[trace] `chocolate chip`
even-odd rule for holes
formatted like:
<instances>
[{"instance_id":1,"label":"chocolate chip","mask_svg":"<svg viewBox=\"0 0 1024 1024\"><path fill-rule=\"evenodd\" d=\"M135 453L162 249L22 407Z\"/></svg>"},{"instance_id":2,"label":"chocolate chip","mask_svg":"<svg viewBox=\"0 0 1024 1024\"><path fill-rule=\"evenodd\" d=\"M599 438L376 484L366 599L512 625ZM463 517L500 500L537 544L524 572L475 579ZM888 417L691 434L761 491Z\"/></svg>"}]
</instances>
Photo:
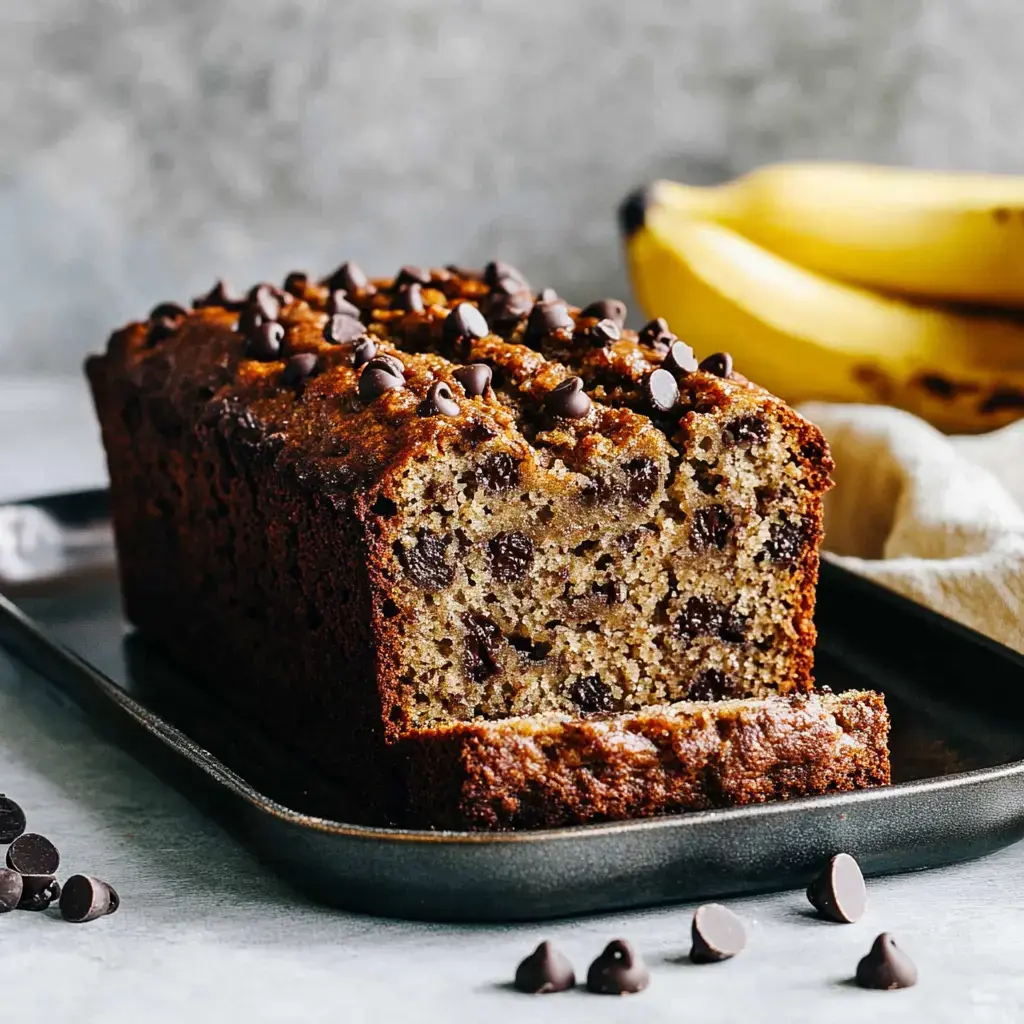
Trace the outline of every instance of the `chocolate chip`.
<instances>
[{"instance_id":1,"label":"chocolate chip","mask_svg":"<svg viewBox=\"0 0 1024 1024\"><path fill-rule=\"evenodd\" d=\"M696 701L719 700L728 699L739 695L739 687L734 679L719 669L711 668L703 671L692 681L687 691L687 699Z\"/></svg>"},{"instance_id":2,"label":"chocolate chip","mask_svg":"<svg viewBox=\"0 0 1024 1024\"><path fill-rule=\"evenodd\" d=\"M46 910L61 894L61 886L53 876L23 876L23 891L21 900L18 905L18 910L37 911ZM38 883L38 887L30 887L30 883Z\"/></svg>"},{"instance_id":3,"label":"chocolate chip","mask_svg":"<svg viewBox=\"0 0 1024 1024\"><path fill-rule=\"evenodd\" d=\"M638 333L638 342L663 353L667 352L672 342L677 340L676 335L670 331L667 322L664 318L654 318L643 326Z\"/></svg>"},{"instance_id":4,"label":"chocolate chip","mask_svg":"<svg viewBox=\"0 0 1024 1024\"><path fill-rule=\"evenodd\" d=\"M729 445L746 446L763 443L767 440L768 432L768 426L765 420L758 416L748 416L738 418L727 424L722 433L723 444Z\"/></svg>"},{"instance_id":5,"label":"chocolate chip","mask_svg":"<svg viewBox=\"0 0 1024 1024\"><path fill-rule=\"evenodd\" d=\"M361 312L358 306L348 300L346 292L340 288L331 292L326 303L325 310L328 316L343 315L358 320Z\"/></svg>"},{"instance_id":6,"label":"chocolate chip","mask_svg":"<svg viewBox=\"0 0 1024 1024\"><path fill-rule=\"evenodd\" d=\"M448 345L453 346L486 337L489 333L489 328L485 319L478 309L472 303L462 302L449 313L444 322L442 330L443 339Z\"/></svg>"},{"instance_id":7,"label":"chocolate chip","mask_svg":"<svg viewBox=\"0 0 1024 1024\"><path fill-rule=\"evenodd\" d=\"M691 928L692 944L690 958L693 963L703 964L727 960L741 952L746 946L746 936L743 924L739 917L726 907L719 904L706 904L698 908L694 915Z\"/></svg>"},{"instance_id":8,"label":"chocolate chip","mask_svg":"<svg viewBox=\"0 0 1024 1024\"><path fill-rule=\"evenodd\" d=\"M741 617L708 597L690 597L675 621L675 629L681 637L692 639L703 637L715 637L740 643L744 637L743 631L745 624Z\"/></svg>"},{"instance_id":9,"label":"chocolate chip","mask_svg":"<svg viewBox=\"0 0 1024 1024\"><path fill-rule=\"evenodd\" d=\"M300 271L291 271L286 276L283 283L283 287L284 291L293 295L302 295L308 286L309 276L306 272Z\"/></svg>"},{"instance_id":10,"label":"chocolate chip","mask_svg":"<svg viewBox=\"0 0 1024 1024\"><path fill-rule=\"evenodd\" d=\"M855 979L858 986L868 989L885 990L893 990L911 987L916 984L918 977L917 968L904 951L898 947L892 935L888 933L882 933L877 937L868 954L858 962Z\"/></svg>"},{"instance_id":11,"label":"chocolate chip","mask_svg":"<svg viewBox=\"0 0 1024 1024\"><path fill-rule=\"evenodd\" d=\"M1010 387L1008 388L998 388L985 398L979 406L979 413L988 414L1009 410L1019 410L1024 409L1024 391Z\"/></svg>"},{"instance_id":12,"label":"chocolate chip","mask_svg":"<svg viewBox=\"0 0 1024 1024\"><path fill-rule=\"evenodd\" d=\"M289 297L283 290L270 283L261 283L251 288L248 298L248 302L264 321L276 321L280 314L282 307Z\"/></svg>"},{"instance_id":13,"label":"chocolate chip","mask_svg":"<svg viewBox=\"0 0 1024 1024\"><path fill-rule=\"evenodd\" d=\"M569 990L575 986L576 981L573 967L566 957L549 942L545 941L540 943L536 949L518 965L515 976L514 986L518 991L533 994L544 994Z\"/></svg>"},{"instance_id":14,"label":"chocolate chip","mask_svg":"<svg viewBox=\"0 0 1024 1024\"><path fill-rule=\"evenodd\" d=\"M178 304L168 302L157 305L148 316L150 324L147 335L147 343L151 345L160 342L173 334L181 325L187 314L186 310Z\"/></svg>"},{"instance_id":15,"label":"chocolate chip","mask_svg":"<svg viewBox=\"0 0 1024 1024\"><path fill-rule=\"evenodd\" d=\"M286 362L280 378L282 384L286 386L294 386L312 376L317 367L317 357L311 353L299 353L290 357Z\"/></svg>"},{"instance_id":16,"label":"chocolate chip","mask_svg":"<svg viewBox=\"0 0 1024 1024\"><path fill-rule=\"evenodd\" d=\"M494 536L488 543L488 556L491 575L496 580L503 583L517 582L525 578L532 566L534 549L533 542L523 533L516 531L504 531Z\"/></svg>"},{"instance_id":17,"label":"chocolate chip","mask_svg":"<svg viewBox=\"0 0 1024 1024\"><path fill-rule=\"evenodd\" d=\"M410 579L420 588L430 591L438 591L450 585L455 575L455 568L447 562L447 550L452 538L448 535L441 537L423 530L419 535L416 544L410 548L397 545L399 559Z\"/></svg>"},{"instance_id":18,"label":"chocolate chip","mask_svg":"<svg viewBox=\"0 0 1024 1024\"><path fill-rule=\"evenodd\" d=\"M463 388L468 397L479 397L484 395L492 380L492 368L486 364L480 363L474 363L459 368L454 371L453 376Z\"/></svg>"},{"instance_id":19,"label":"chocolate chip","mask_svg":"<svg viewBox=\"0 0 1024 1024\"><path fill-rule=\"evenodd\" d=\"M25 875L52 876L58 869L60 860L58 850L47 838L35 833L24 833L12 842L7 851L6 862L8 867Z\"/></svg>"},{"instance_id":20,"label":"chocolate chip","mask_svg":"<svg viewBox=\"0 0 1024 1024\"><path fill-rule=\"evenodd\" d=\"M24 833L26 826L26 818L23 810L16 802L5 795L0 794L0 844L8 844Z\"/></svg>"},{"instance_id":21,"label":"chocolate chip","mask_svg":"<svg viewBox=\"0 0 1024 1024\"><path fill-rule=\"evenodd\" d=\"M614 709L614 702L610 687L606 684L596 674L576 679L569 688L568 694L570 698L583 714L592 714L610 712Z\"/></svg>"},{"instance_id":22,"label":"chocolate chip","mask_svg":"<svg viewBox=\"0 0 1024 1024\"><path fill-rule=\"evenodd\" d=\"M628 496L635 504L644 505L652 499L657 490L660 478L660 474L656 463L648 457L638 457L625 464L623 468L626 478L626 487Z\"/></svg>"},{"instance_id":23,"label":"chocolate chip","mask_svg":"<svg viewBox=\"0 0 1024 1024\"><path fill-rule=\"evenodd\" d=\"M621 331L617 324L610 319L602 319L588 329L587 335L592 345L597 348L606 348L621 339Z\"/></svg>"},{"instance_id":24,"label":"chocolate chip","mask_svg":"<svg viewBox=\"0 0 1024 1024\"><path fill-rule=\"evenodd\" d=\"M724 506L716 504L703 507L693 513L690 531L690 546L696 553L706 551L713 547L724 549L734 525L733 517Z\"/></svg>"},{"instance_id":25,"label":"chocolate chip","mask_svg":"<svg viewBox=\"0 0 1024 1024\"><path fill-rule=\"evenodd\" d=\"M685 376L697 370L698 363L692 349L683 342L676 340L669 344L668 351L662 363L662 367L677 376Z\"/></svg>"},{"instance_id":26,"label":"chocolate chip","mask_svg":"<svg viewBox=\"0 0 1024 1024\"><path fill-rule=\"evenodd\" d=\"M371 401L381 396L390 390L398 389L404 386L405 382L404 376L385 357L377 356L365 364L360 375L357 388L360 399Z\"/></svg>"},{"instance_id":27,"label":"chocolate chip","mask_svg":"<svg viewBox=\"0 0 1024 1024\"><path fill-rule=\"evenodd\" d=\"M239 311L246 301L241 297L231 297L223 280L218 279L207 294L198 297L193 300L193 308L218 307L231 311Z\"/></svg>"},{"instance_id":28,"label":"chocolate chip","mask_svg":"<svg viewBox=\"0 0 1024 1024\"><path fill-rule=\"evenodd\" d=\"M535 301L541 303L552 303L561 301L555 289L550 287L544 287L536 294Z\"/></svg>"},{"instance_id":29,"label":"chocolate chip","mask_svg":"<svg viewBox=\"0 0 1024 1024\"><path fill-rule=\"evenodd\" d=\"M673 375L667 370L659 368L651 372L644 380L643 389L646 401L657 412L669 413L676 406L679 396L679 388Z\"/></svg>"},{"instance_id":30,"label":"chocolate chip","mask_svg":"<svg viewBox=\"0 0 1024 1024\"><path fill-rule=\"evenodd\" d=\"M467 675L476 683L481 683L502 671L497 657L504 642L502 631L489 617L477 614L468 614L463 616L466 632L464 647L463 668Z\"/></svg>"},{"instance_id":31,"label":"chocolate chip","mask_svg":"<svg viewBox=\"0 0 1024 1024\"><path fill-rule=\"evenodd\" d=\"M591 303L582 309L579 314L580 317L593 317L599 319L609 319L620 329L624 326L627 314L626 304L620 300L612 298L606 298Z\"/></svg>"},{"instance_id":32,"label":"chocolate chip","mask_svg":"<svg viewBox=\"0 0 1024 1024\"><path fill-rule=\"evenodd\" d=\"M380 368L390 372L396 376L402 377L404 382L405 365L396 356L385 353L381 353L374 356L367 365L371 368Z\"/></svg>"},{"instance_id":33,"label":"chocolate chip","mask_svg":"<svg viewBox=\"0 0 1024 1024\"><path fill-rule=\"evenodd\" d=\"M60 913L67 922L82 923L112 914L118 909L120 902L117 892L106 882L95 877L78 874L66 880L60 896Z\"/></svg>"},{"instance_id":34,"label":"chocolate chip","mask_svg":"<svg viewBox=\"0 0 1024 1024\"><path fill-rule=\"evenodd\" d=\"M426 397L417 409L419 416L428 417L438 415L449 417L458 416L460 409L459 405L454 399L450 386L445 382L436 382L430 386Z\"/></svg>"},{"instance_id":35,"label":"chocolate chip","mask_svg":"<svg viewBox=\"0 0 1024 1024\"><path fill-rule=\"evenodd\" d=\"M370 295L376 293L376 288L371 283L365 272L354 262L346 261L321 282L333 291L339 289L351 293L355 292Z\"/></svg>"},{"instance_id":36,"label":"chocolate chip","mask_svg":"<svg viewBox=\"0 0 1024 1024\"><path fill-rule=\"evenodd\" d=\"M422 296L421 285L417 283L412 283L398 291L392 301L392 309L419 313L424 311L425 307Z\"/></svg>"},{"instance_id":37,"label":"chocolate chip","mask_svg":"<svg viewBox=\"0 0 1024 1024\"><path fill-rule=\"evenodd\" d=\"M425 285L431 283L431 275L429 271L419 266L407 265L402 267L394 279L393 287L398 288L412 284Z\"/></svg>"},{"instance_id":38,"label":"chocolate chip","mask_svg":"<svg viewBox=\"0 0 1024 1024\"><path fill-rule=\"evenodd\" d=\"M583 381L580 377L572 376L563 381L554 388L545 396L544 403L545 407L551 415L564 418L579 419L586 417L590 411L592 406L591 399L585 394Z\"/></svg>"},{"instance_id":39,"label":"chocolate chip","mask_svg":"<svg viewBox=\"0 0 1024 1024\"><path fill-rule=\"evenodd\" d=\"M502 260L495 260L488 263L484 269L484 282L493 290L500 291L510 294L529 290L529 285L524 275L516 268Z\"/></svg>"},{"instance_id":40,"label":"chocolate chip","mask_svg":"<svg viewBox=\"0 0 1024 1024\"><path fill-rule=\"evenodd\" d=\"M699 363L698 368L699 370L710 373L721 378L727 379L731 377L733 373L733 363L731 355L726 352L719 352L708 356Z\"/></svg>"},{"instance_id":41,"label":"chocolate chip","mask_svg":"<svg viewBox=\"0 0 1024 1024\"><path fill-rule=\"evenodd\" d=\"M599 957L594 960L590 966L587 977L587 989L592 993L618 995L636 993L646 988L649 982L649 971L642 959L625 940L617 939L609 943Z\"/></svg>"},{"instance_id":42,"label":"chocolate chip","mask_svg":"<svg viewBox=\"0 0 1024 1024\"><path fill-rule=\"evenodd\" d=\"M854 923L862 917L866 909L867 895L863 875L857 862L850 854L840 853L831 858L830 862L808 887L807 898L820 916L836 923Z\"/></svg>"},{"instance_id":43,"label":"chocolate chip","mask_svg":"<svg viewBox=\"0 0 1024 1024\"><path fill-rule=\"evenodd\" d=\"M570 331L574 329L575 324L568 311L568 307L561 301L537 301L531 310L527 322L525 337L528 344L541 341L545 338L559 331Z\"/></svg>"},{"instance_id":44,"label":"chocolate chip","mask_svg":"<svg viewBox=\"0 0 1024 1024\"><path fill-rule=\"evenodd\" d=\"M803 521L786 520L780 523L772 523L769 529L769 538L765 544L765 551L771 561L790 568L796 565L808 544L807 528Z\"/></svg>"},{"instance_id":45,"label":"chocolate chip","mask_svg":"<svg viewBox=\"0 0 1024 1024\"><path fill-rule=\"evenodd\" d=\"M23 878L20 873L8 868L0 868L0 913L5 913L17 908L21 902L23 891Z\"/></svg>"},{"instance_id":46,"label":"chocolate chip","mask_svg":"<svg viewBox=\"0 0 1024 1024\"><path fill-rule=\"evenodd\" d=\"M262 321L248 336L245 353L248 358L260 361L274 361L279 357L285 333L285 326L273 321Z\"/></svg>"},{"instance_id":47,"label":"chocolate chip","mask_svg":"<svg viewBox=\"0 0 1024 1024\"><path fill-rule=\"evenodd\" d=\"M344 344L353 342L366 334L366 329L359 319L344 313L339 313L329 317L324 327L323 334L324 340L332 344Z\"/></svg>"},{"instance_id":48,"label":"chocolate chip","mask_svg":"<svg viewBox=\"0 0 1024 1024\"><path fill-rule=\"evenodd\" d=\"M507 453L503 452L496 452L487 457L475 471L475 477L479 484L487 490L498 493L509 490L519 482L520 470L520 463Z\"/></svg>"},{"instance_id":49,"label":"chocolate chip","mask_svg":"<svg viewBox=\"0 0 1024 1024\"><path fill-rule=\"evenodd\" d=\"M486 298L482 305L489 323L506 327L517 322L531 311L533 302L528 292L521 292L511 295L496 293Z\"/></svg>"}]
</instances>

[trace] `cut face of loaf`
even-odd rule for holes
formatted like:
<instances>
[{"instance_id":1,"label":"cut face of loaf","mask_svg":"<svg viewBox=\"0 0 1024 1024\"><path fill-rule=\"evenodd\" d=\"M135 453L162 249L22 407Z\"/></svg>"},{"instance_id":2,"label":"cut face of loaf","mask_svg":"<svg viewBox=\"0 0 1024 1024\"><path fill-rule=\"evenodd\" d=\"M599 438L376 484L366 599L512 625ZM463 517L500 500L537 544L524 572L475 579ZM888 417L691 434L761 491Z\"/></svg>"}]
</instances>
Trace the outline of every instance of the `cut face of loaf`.
<instances>
[{"instance_id":1,"label":"cut face of loaf","mask_svg":"<svg viewBox=\"0 0 1024 1024\"><path fill-rule=\"evenodd\" d=\"M618 327L615 308L575 310L547 296L532 307L501 275L407 269L393 281L369 282L347 268L344 293L295 277L287 294L266 284L238 303L215 291L190 312L166 304L113 336L106 354L88 363L110 468L114 517L127 616L225 697L328 767L365 779L384 762L381 751L411 729L515 715L627 712L665 702L797 692L810 689L821 503L831 465L820 433L770 394L730 372L727 359L711 359L702 370L650 328L640 338ZM501 334L480 329L480 309Z\"/></svg>"},{"instance_id":2,"label":"cut face of loaf","mask_svg":"<svg viewBox=\"0 0 1024 1024\"><path fill-rule=\"evenodd\" d=\"M553 713L498 722L460 723L412 733L400 743L415 821L453 829L547 828L758 803L885 784L890 781L887 742L889 721L882 696L871 692L852 692L710 703L686 702L625 714L574 718Z\"/></svg>"}]
</instances>

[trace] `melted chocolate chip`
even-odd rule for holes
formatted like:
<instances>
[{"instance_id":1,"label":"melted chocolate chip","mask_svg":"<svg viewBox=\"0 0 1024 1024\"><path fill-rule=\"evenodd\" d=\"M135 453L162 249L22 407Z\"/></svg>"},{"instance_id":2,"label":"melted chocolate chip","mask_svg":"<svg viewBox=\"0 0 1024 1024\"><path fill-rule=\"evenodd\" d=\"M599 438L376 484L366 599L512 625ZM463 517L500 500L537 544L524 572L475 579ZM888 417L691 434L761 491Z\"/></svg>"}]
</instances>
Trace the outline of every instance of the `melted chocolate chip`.
<instances>
[{"instance_id":1,"label":"melted chocolate chip","mask_svg":"<svg viewBox=\"0 0 1024 1024\"><path fill-rule=\"evenodd\" d=\"M359 319L343 313L339 313L329 317L324 327L323 334L324 341L338 345L352 342L366 334L366 329Z\"/></svg>"},{"instance_id":2,"label":"melted chocolate chip","mask_svg":"<svg viewBox=\"0 0 1024 1024\"><path fill-rule=\"evenodd\" d=\"M739 687L734 679L719 669L711 668L705 670L695 677L688 688L687 699L699 701L728 699L739 695Z\"/></svg>"},{"instance_id":3,"label":"melted chocolate chip","mask_svg":"<svg viewBox=\"0 0 1024 1024\"><path fill-rule=\"evenodd\" d=\"M533 994L543 994L564 991L574 988L576 981L574 971L568 959L548 941L540 943L534 952L527 957L519 964L515 975L514 986L518 991Z\"/></svg>"},{"instance_id":4,"label":"melted chocolate chip","mask_svg":"<svg viewBox=\"0 0 1024 1024\"><path fill-rule=\"evenodd\" d=\"M656 412L665 413L671 412L678 402L679 396L679 388L673 375L667 370L659 368L648 374L643 383L643 389L645 400Z\"/></svg>"},{"instance_id":5,"label":"melted chocolate chip","mask_svg":"<svg viewBox=\"0 0 1024 1024\"><path fill-rule=\"evenodd\" d=\"M419 313L424 311L425 307L422 296L421 285L417 283L412 283L398 291L391 303L393 309Z\"/></svg>"},{"instance_id":6,"label":"melted chocolate chip","mask_svg":"<svg viewBox=\"0 0 1024 1024\"><path fill-rule=\"evenodd\" d=\"M719 352L708 356L699 363L698 369L702 371L707 372L724 379L729 379L733 374L733 363L731 355L726 352Z\"/></svg>"},{"instance_id":7,"label":"melted chocolate chip","mask_svg":"<svg viewBox=\"0 0 1024 1024\"><path fill-rule=\"evenodd\" d=\"M325 310L328 316L343 315L358 320L361 312L358 306L348 300L346 292L340 288L331 292L326 303Z\"/></svg>"},{"instance_id":8,"label":"melted chocolate chip","mask_svg":"<svg viewBox=\"0 0 1024 1024\"><path fill-rule=\"evenodd\" d=\"M587 977L587 988L591 993L617 995L637 993L646 988L650 981L649 971L642 959L625 940L614 940L608 944L603 952L591 963Z\"/></svg>"},{"instance_id":9,"label":"melted chocolate chip","mask_svg":"<svg viewBox=\"0 0 1024 1024\"><path fill-rule=\"evenodd\" d=\"M594 348L606 348L621 339L621 331L615 322L610 319L602 319L588 329L587 336Z\"/></svg>"},{"instance_id":10,"label":"melted chocolate chip","mask_svg":"<svg viewBox=\"0 0 1024 1024\"><path fill-rule=\"evenodd\" d=\"M480 683L500 672L499 654L504 638L500 628L488 617L477 614L466 614L463 619L466 630L464 645L463 667L466 673L474 682Z\"/></svg>"},{"instance_id":11,"label":"melted chocolate chip","mask_svg":"<svg viewBox=\"0 0 1024 1024\"><path fill-rule=\"evenodd\" d=\"M393 286L396 288L414 284L421 285L428 285L431 281L430 271L418 266L407 265L402 267L394 279Z\"/></svg>"},{"instance_id":12,"label":"melted chocolate chip","mask_svg":"<svg viewBox=\"0 0 1024 1024\"><path fill-rule=\"evenodd\" d=\"M261 361L273 361L279 358L285 334L284 326L276 322L267 320L260 323L248 336L245 355L251 359Z\"/></svg>"},{"instance_id":13,"label":"melted chocolate chip","mask_svg":"<svg viewBox=\"0 0 1024 1024\"><path fill-rule=\"evenodd\" d=\"M503 452L497 452L488 456L475 471L475 477L478 483L487 490L492 492L501 493L509 490L518 484L520 475L520 463L507 453Z\"/></svg>"},{"instance_id":14,"label":"melted chocolate chip","mask_svg":"<svg viewBox=\"0 0 1024 1024\"><path fill-rule=\"evenodd\" d=\"M352 351L353 367L358 368L366 364L377 355L377 345L374 339L368 336L364 336L354 342Z\"/></svg>"},{"instance_id":15,"label":"melted chocolate chip","mask_svg":"<svg viewBox=\"0 0 1024 1024\"><path fill-rule=\"evenodd\" d=\"M568 695L582 714L592 714L610 712L614 709L614 702L610 688L596 674L579 678L573 682L569 688Z\"/></svg>"},{"instance_id":16,"label":"melted chocolate chip","mask_svg":"<svg viewBox=\"0 0 1024 1024\"><path fill-rule=\"evenodd\" d=\"M223 280L217 280L213 287L208 293L193 300L194 308L218 307L231 311L239 311L244 304L244 300L241 296L235 297L229 296L227 288Z\"/></svg>"},{"instance_id":17,"label":"melted chocolate chip","mask_svg":"<svg viewBox=\"0 0 1024 1024\"><path fill-rule=\"evenodd\" d=\"M910 987L916 984L918 976L917 968L907 955L899 948L891 934L882 932L876 939L869 953L858 963L855 979L858 986L868 989L885 990L895 990Z\"/></svg>"},{"instance_id":18,"label":"melted chocolate chip","mask_svg":"<svg viewBox=\"0 0 1024 1024\"><path fill-rule=\"evenodd\" d=\"M417 410L419 415L425 417L440 415L451 417L458 416L460 407L454 399L450 386L446 382L440 381L431 385L426 397Z\"/></svg>"},{"instance_id":19,"label":"melted chocolate chip","mask_svg":"<svg viewBox=\"0 0 1024 1024\"><path fill-rule=\"evenodd\" d=\"M345 261L334 272L321 282L332 290L343 290L349 293L362 293L370 296L376 292L376 288L371 283L365 272L355 262Z\"/></svg>"},{"instance_id":20,"label":"melted chocolate chip","mask_svg":"<svg viewBox=\"0 0 1024 1024\"><path fill-rule=\"evenodd\" d=\"M492 371L489 365L481 363L474 363L456 369L453 373L454 378L463 388L468 397L479 397L484 395L492 380Z\"/></svg>"},{"instance_id":21,"label":"melted chocolate chip","mask_svg":"<svg viewBox=\"0 0 1024 1024\"><path fill-rule=\"evenodd\" d=\"M559 301L538 301L531 310L527 322L525 338L527 344L536 344L555 333L572 331L575 325L566 305Z\"/></svg>"},{"instance_id":22,"label":"melted chocolate chip","mask_svg":"<svg viewBox=\"0 0 1024 1024\"><path fill-rule=\"evenodd\" d=\"M807 531L802 521L787 520L780 523L772 523L769 530L769 538L765 544L765 550L770 560L787 567L794 567L801 557L808 543Z\"/></svg>"},{"instance_id":23,"label":"melted chocolate chip","mask_svg":"<svg viewBox=\"0 0 1024 1024\"><path fill-rule=\"evenodd\" d=\"M468 355L468 347L472 340L486 337L489 333L489 327L483 315L472 303L462 302L449 313L444 322L442 330L443 339L450 347L460 346Z\"/></svg>"},{"instance_id":24,"label":"melted chocolate chip","mask_svg":"<svg viewBox=\"0 0 1024 1024\"><path fill-rule=\"evenodd\" d=\"M763 443L768 439L768 426L765 420L757 416L746 416L731 421L724 429L722 435L723 444L729 445L746 446Z\"/></svg>"},{"instance_id":25,"label":"melted chocolate chip","mask_svg":"<svg viewBox=\"0 0 1024 1024\"><path fill-rule=\"evenodd\" d=\"M288 359L282 372L280 379L285 386L296 386L312 376L317 368L317 357L311 353L300 353L292 356Z\"/></svg>"},{"instance_id":26,"label":"melted chocolate chip","mask_svg":"<svg viewBox=\"0 0 1024 1024\"><path fill-rule=\"evenodd\" d=\"M683 342L677 340L670 343L662 367L678 377L682 377L697 370L698 364L692 349Z\"/></svg>"},{"instance_id":27,"label":"melted chocolate chip","mask_svg":"<svg viewBox=\"0 0 1024 1024\"><path fill-rule=\"evenodd\" d=\"M706 551L713 547L724 549L734 525L733 517L724 506L716 504L703 507L693 513L690 531L690 546L696 553Z\"/></svg>"},{"instance_id":28,"label":"melted chocolate chip","mask_svg":"<svg viewBox=\"0 0 1024 1024\"><path fill-rule=\"evenodd\" d=\"M592 402L583 389L585 385L580 377L573 376L568 378L555 387L545 396L544 403L545 407L550 414L557 417L573 419L580 419L586 417L591 410Z\"/></svg>"},{"instance_id":29,"label":"melted chocolate chip","mask_svg":"<svg viewBox=\"0 0 1024 1024\"><path fill-rule=\"evenodd\" d=\"M518 582L526 577L532 565L533 560L534 546L529 537L519 531L503 531L492 538L488 544L488 558L492 577L499 582L506 583Z\"/></svg>"},{"instance_id":30,"label":"melted chocolate chip","mask_svg":"<svg viewBox=\"0 0 1024 1024\"><path fill-rule=\"evenodd\" d=\"M607 319L612 321L620 330L625 324L627 313L626 304L620 300L612 298L605 298L592 303L583 308L580 312L580 317L593 317L600 320Z\"/></svg>"},{"instance_id":31,"label":"melted chocolate chip","mask_svg":"<svg viewBox=\"0 0 1024 1024\"><path fill-rule=\"evenodd\" d=\"M424 531L419 534L416 545L408 549L396 543L399 560L411 580L420 588L430 591L438 591L450 585L455 577L455 568L447 562L447 551L452 539L450 535L440 536Z\"/></svg>"},{"instance_id":32,"label":"melted chocolate chip","mask_svg":"<svg viewBox=\"0 0 1024 1024\"><path fill-rule=\"evenodd\" d=\"M379 356L369 361L364 367L360 375L358 383L358 393L360 398L367 401L371 401L383 395L388 391L403 387L405 383L404 376L397 372L391 364Z\"/></svg>"},{"instance_id":33,"label":"melted chocolate chip","mask_svg":"<svg viewBox=\"0 0 1024 1024\"><path fill-rule=\"evenodd\" d=\"M670 331L667 322L664 318L655 318L643 326L638 333L638 341L642 344L652 348L661 353L666 353L669 349L671 343L677 340L676 335Z\"/></svg>"},{"instance_id":34,"label":"melted chocolate chip","mask_svg":"<svg viewBox=\"0 0 1024 1024\"><path fill-rule=\"evenodd\" d=\"M744 637L745 621L731 610L709 598L701 597L690 597L675 621L675 627L678 634L684 638L715 637L734 642L741 642Z\"/></svg>"},{"instance_id":35,"label":"melted chocolate chip","mask_svg":"<svg viewBox=\"0 0 1024 1024\"><path fill-rule=\"evenodd\" d=\"M638 457L625 464L623 468L626 478L627 493L634 504L643 505L650 501L657 490L660 477L657 465L652 459L645 457Z\"/></svg>"}]
</instances>

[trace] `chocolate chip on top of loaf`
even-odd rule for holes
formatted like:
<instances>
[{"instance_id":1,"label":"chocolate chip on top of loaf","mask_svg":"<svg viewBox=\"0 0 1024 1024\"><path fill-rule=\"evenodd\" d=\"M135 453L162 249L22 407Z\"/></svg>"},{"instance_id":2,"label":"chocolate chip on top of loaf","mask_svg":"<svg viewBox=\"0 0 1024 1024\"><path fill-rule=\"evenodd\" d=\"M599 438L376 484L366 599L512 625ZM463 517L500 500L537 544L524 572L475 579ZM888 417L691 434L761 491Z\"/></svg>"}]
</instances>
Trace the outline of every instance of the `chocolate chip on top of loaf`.
<instances>
[{"instance_id":1,"label":"chocolate chip on top of loaf","mask_svg":"<svg viewBox=\"0 0 1024 1024\"><path fill-rule=\"evenodd\" d=\"M728 353L703 353L703 363L658 320L636 333L624 328L626 306L611 297L575 309L548 289L536 294L516 269L496 261L480 272L404 267L393 279L372 279L349 262L320 282L295 271L284 289L258 284L241 303L217 287L188 311L168 303L113 335L106 353L87 364L107 447L126 608L130 619L208 675L216 689L330 766L362 772L367 756L412 729L541 713L623 712L682 699L733 698L810 689L821 504L832 464L819 430L733 369Z\"/></svg>"}]
</instances>

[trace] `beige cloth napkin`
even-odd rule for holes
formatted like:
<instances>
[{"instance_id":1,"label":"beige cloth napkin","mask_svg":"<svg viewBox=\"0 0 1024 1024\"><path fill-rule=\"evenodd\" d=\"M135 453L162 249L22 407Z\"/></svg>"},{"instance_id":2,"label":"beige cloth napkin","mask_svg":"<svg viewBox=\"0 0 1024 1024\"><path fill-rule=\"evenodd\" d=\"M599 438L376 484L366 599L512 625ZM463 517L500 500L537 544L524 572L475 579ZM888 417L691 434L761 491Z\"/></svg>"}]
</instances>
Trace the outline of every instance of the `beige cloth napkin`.
<instances>
[{"instance_id":1,"label":"beige cloth napkin","mask_svg":"<svg viewBox=\"0 0 1024 1024\"><path fill-rule=\"evenodd\" d=\"M821 428L830 444L836 464L836 486L826 499L826 547L830 560L928 606L1024 654L1024 420L989 434L971 437L947 437L913 415L889 407L808 403L799 410Z\"/></svg>"}]
</instances>

